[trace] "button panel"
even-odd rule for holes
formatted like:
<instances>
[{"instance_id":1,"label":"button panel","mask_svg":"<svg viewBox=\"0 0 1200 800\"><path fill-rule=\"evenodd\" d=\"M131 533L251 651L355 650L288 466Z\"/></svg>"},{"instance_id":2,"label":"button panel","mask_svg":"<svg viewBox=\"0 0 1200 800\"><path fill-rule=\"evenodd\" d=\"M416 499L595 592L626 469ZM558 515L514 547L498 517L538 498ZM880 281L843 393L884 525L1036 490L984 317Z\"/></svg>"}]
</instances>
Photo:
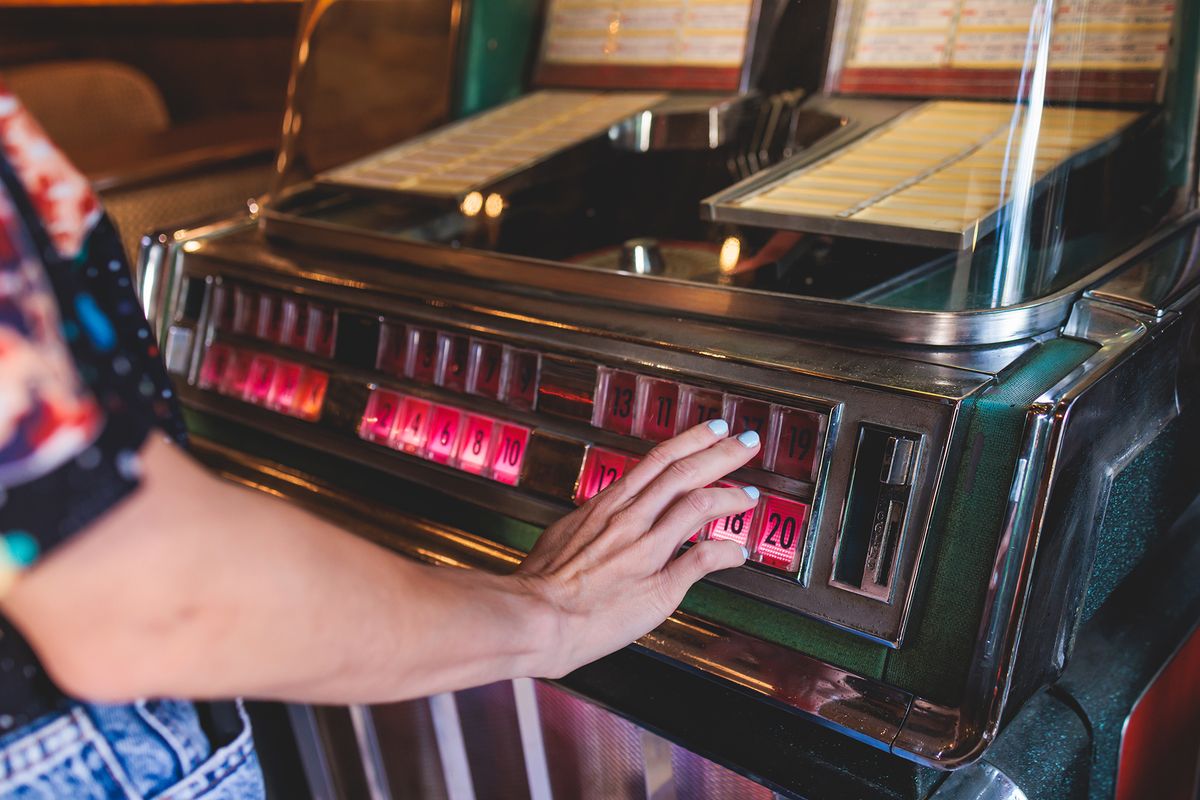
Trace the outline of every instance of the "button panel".
<instances>
[{"instance_id":1,"label":"button panel","mask_svg":"<svg viewBox=\"0 0 1200 800\"><path fill-rule=\"evenodd\" d=\"M264 290L258 290L239 285L221 284L213 287L211 319L216 330L254 338L276 345L326 358L332 357L336 340L337 310L328 304L306 300L299 296Z\"/></svg>"},{"instance_id":2,"label":"button panel","mask_svg":"<svg viewBox=\"0 0 1200 800\"><path fill-rule=\"evenodd\" d=\"M302 364L256 352L215 342L207 348L202 359L197 382L199 388L206 389L290 416L308 421L320 419L329 377L328 373Z\"/></svg>"}]
</instances>

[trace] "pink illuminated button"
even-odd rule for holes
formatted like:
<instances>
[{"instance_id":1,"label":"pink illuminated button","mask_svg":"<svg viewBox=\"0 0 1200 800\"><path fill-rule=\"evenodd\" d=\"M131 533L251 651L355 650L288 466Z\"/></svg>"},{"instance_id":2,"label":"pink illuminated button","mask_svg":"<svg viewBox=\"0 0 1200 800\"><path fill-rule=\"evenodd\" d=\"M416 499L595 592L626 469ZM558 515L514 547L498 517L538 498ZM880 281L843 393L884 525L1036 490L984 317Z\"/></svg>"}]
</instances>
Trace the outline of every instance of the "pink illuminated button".
<instances>
[{"instance_id":1,"label":"pink illuminated button","mask_svg":"<svg viewBox=\"0 0 1200 800\"><path fill-rule=\"evenodd\" d=\"M711 523L705 526L693 533L687 541L690 543L697 543L703 538L708 538L707 535L711 527Z\"/></svg>"},{"instance_id":2,"label":"pink illuminated button","mask_svg":"<svg viewBox=\"0 0 1200 800\"><path fill-rule=\"evenodd\" d=\"M292 411L292 415L308 421L314 421L320 418L329 378L328 374L320 370L305 369L301 387L297 394L297 399Z\"/></svg>"},{"instance_id":3,"label":"pink illuminated button","mask_svg":"<svg viewBox=\"0 0 1200 800\"><path fill-rule=\"evenodd\" d=\"M304 341L303 346L306 351L327 358L332 358L334 354L336 331L336 311L323 305L308 302L304 327Z\"/></svg>"},{"instance_id":4,"label":"pink illuminated button","mask_svg":"<svg viewBox=\"0 0 1200 800\"><path fill-rule=\"evenodd\" d=\"M427 441L431 411L431 404L427 401L412 397L406 397L402 406L401 412L400 423L394 430L392 438L392 446L413 453L421 452Z\"/></svg>"},{"instance_id":5,"label":"pink illuminated button","mask_svg":"<svg viewBox=\"0 0 1200 800\"><path fill-rule=\"evenodd\" d=\"M438 342L439 358L436 380L437 384L451 391L460 392L465 391L468 368L469 352L469 343L467 338L462 336L440 333Z\"/></svg>"},{"instance_id":6,"label":"pink illuminated button","mask_svg":"<svg viewBox=\"0 0 1200 800\"><path fill-rule=\"evenodd\" d=\"M250 362L243 394L243 399L259 405L265 405L268 401L276 367L275 359L262 355L255 355Z\"/></svg>"},{"instance_id":7,"label":"pink illuminated button","mask_svg":"<svg viewBox=\"0 0 1200 800\"><path fill-rule=\"evenodd\" d=\"M752 558L765 565L789 572L796 572L799 568L799 553L805 538L809 509L808 504L766 494L762 507L762 524L758 533Z\"/></svg>"},{"instance_id":8,"label":"pink illuminated button","mask_svg":"<svg viewBox=\"0 0 1200 800\"><path fill-rule=\"evenodd\" d=\"M295 406L298 391L301 386L304 368L299 364L287 361L277 361L274 375L268 397L267 406L277 411L287 414L291 414Z\"/></svg>"},{"instance_id":9,"label":"pink illuminated button","mask_svg":"<svg viewBox=\"0 0 1200 800\"><path fill-rule=\"evenodd\" d=\"M234 355L232 349L225 345L214 343L206 350L197 381L198 388L211 389L217 387L227 370Z\"/></svg>"},{"instance_id":10,"label":"pink illuminated button","mask_svg":"<svg viewBox=\"0 0 1200 800\"><path fill-rule=\"evenodd\" d=\"M680 414L677 430L682 431L711 420L721 418L723 409L723 396L720 392L690 387L682 387L679 404L680 408Z\"/></svg>"},{"instance_id":11,"label":"pink illuminated button","mask_svg":"<svg viewBox=\"0 0 1200 800\"><path fill-rule=\"evenodd\" d=\"M408 376L422 383L433 383L436 372L438 351L437 342L437 333L431 329L410 327L408 348L409 354Z\"/></svg>"},{"instance_id":12,"label":"pink illuminated button","mask_svg":"<svg viewBox=\"0 0 1200 800\"><path fill-rule=\"evenodd\" d=\"M493 399L499 399L501 371L502 373L502 346L497 343L474 339L470 343L470 354L468 392Z\"/></svg>"},{"instance_id":13,"label":"pink illuminated button","mask_svg":"<svg viewBox=\"0 0 1200 800\"><path fill-rule=\"evenodd\" d=\"M494 480L510 485L517 485L530 433L526 427L509 424L503 424L500 429L492 465L492 476Z\"/></svg>"},{"instance_id":14,"label":"pink illuminated button","mask_svg":"<svg viewBox=\"0 0 1200 800\"><path fill-rule=\"evenodd\" d=\"M241 287L235 287L234 292L234 306L231 329L236 333L246 335L254 335L256 331L256 324L258 309L258 296L254 291Z\"/></svg>"},{"instance_id":15,"label":"pink illuminated button","mask_svg":"<svg viewBox=\"0 0 1200 800\"><path fill-rule=\"evenodd\" d=\"M627 461L626 455L593 447L591 447L586 457L576 498L577 504L582 504L593 497L618 480L625 472Z\"/></svg>"},{"instance_id":16,"label":"pink illuminated button","mask_svg":"<svg viewBox=\"0 0 1200 800\"><path fill-rule=\"evenodd\" d=\"M384 323L381 327L379 343L376 360L376 368L385 373L396 376L404 376L406 369L408 334L406 327L400 324L390 323Z\"/></svg>"},{"instance_id":17,"label":"pink illuminated button","mask_svg":"<svg viewBox=\"0 0 1200 800\"><path fill-rule=\"evenodd\" d=\"M679 387L675 382L640 376L638 380L638 400L637 405L641 438L653 441L662 441L673 436L678 413Z\"/></svg>"},{"instance_id":18,"label":"pink illuminated button","mask_svg":"<svg viewBox=\"0 0 1200 800\"><path fill-rule=\"evenodd\" d=\"M399 415L403 402L403 397L391 391L376 389L370 395L365 412L360 422L359 433L361 438L383 444L388 443L393 428Z\"/></svg>"},{"instance_id":19,"label":"pink illuminated button","mask_svg":"<svg viewBox=\"0 0 1200 800\"><path fill-rule=\"evenodd\" d=\"M468 414L465 418L462 435L458 447L457 460L459 469L475 474L483 474L490 465L496 423L494 419L482 415Z\"/></svg>"},{"instance_id":20,"label":"pink illuminated button","mask_svg":"<svg viewBox=\"0 0 1200 800\"><path fill-rule=\"evenodd\" d=\"M447 464L452 461L462 421L462 412L455 408L447 406L435 406L432 411L428 438L426 445L426 458L437 463Z\"/></svg>"},{"instance_id":21,"label":"pink illuminated button","mask_svg":"<svg viewBox=\"0 0 1200 800\"><path fill-rule=\"evenodd\" d=\"M627 435L632 433L634 420L637 376L632 373L602 367L598 371L597 385L593 415L593 426Z\"/></svg>"},{"instance_id":22,"label":"pink illuminated button","mask_svg":"<svg viewBox=\"0 0 1200 800\"><path fill-rule=\"evenodd\" d=\"M233 350L228 364L224 372L220 377L218 391L225 396L241 398L245 396L245 391L249 373L249 369L252 359L252 355L241 351Z\"/></svg>"},{"instance_id":23,"label":"pink illuminated button","mask_svg":"<svg viewBox=\"0 0 1200 800\"><path fill-rule=\"evenodd\" d=\"M812 480L816 461L816 453L820 445L826 416L817 412L779 407L775 407L773 411L775 416L773 449L769 469L782 475L803 480Z\"/></svg>"},{"instance_id":24,"label":"pink illuminated button","mask_svg":"<svg viewBox=\"0 0 1200 800\"><path fill-rule=\"evenodd\" d=\"M747 544L752 527L754 523L756 509L752 508L740 514L727 516L716 520L712 523L708 536L709 539L720 540L724 539L735 541L744 546ZM715 484L720 487L733 487L740 488L741 484L723 481Z\"/></svg>"},{"instance_id":25,"label":"pink illuminated button","mask_svg":"<svg viewBox=\"0 0 1200 800\"><path fill-rule=\"evenodd\" d=\"M258 338L271 342L287 344L281 338L283 324L282 298L278 295L270 292L263 292L259 294L254 333Z\"/></svg>"},{"instance_id":26,"label":"pink illuminated button","mask_svg":"<svg viewBox=\"0 0 1200 800\"><path fill-rule=\"evenodd\" d=\"M750 430L757 432L761 438L761 445L758 454L746 465L752 467L762 467L763 457L768 441L768 433L770 417L770 406L764 402L743 397L727 396L724 415L731 427L731 436Z\"/></svg>"},{"instance_id":27,"label":"pink illuminated button","mask_svg":"<svg viewBox=\"0 0 1200 800\"><path fill-rule=\"evenodd\" d=\"M526 409L532 409L536 402L540 369L540 353L526 350L519 350L505 346L503 352L503 370L502 383L503 401L510 406Z\"/></svg>"}]
</instances>

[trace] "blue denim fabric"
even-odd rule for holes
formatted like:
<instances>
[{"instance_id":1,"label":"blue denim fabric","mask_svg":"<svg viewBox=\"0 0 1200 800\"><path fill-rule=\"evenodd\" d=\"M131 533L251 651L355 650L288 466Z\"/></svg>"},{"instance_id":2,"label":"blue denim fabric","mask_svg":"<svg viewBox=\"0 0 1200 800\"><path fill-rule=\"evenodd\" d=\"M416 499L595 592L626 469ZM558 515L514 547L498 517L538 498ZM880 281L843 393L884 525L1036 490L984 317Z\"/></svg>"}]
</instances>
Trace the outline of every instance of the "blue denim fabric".
<instances>
[{"instance_id":1,"label":"blue denim fabric","mask_svg":"<svg viewBox=\"0 0 1200 800\"><path fill-rule=\"evenodd\" d=\"M155 700L115 706L78 705L61 714L52 715L27 728L0 739L0 800L57 800L63 798L86 800L141 800L152 798L159 800L260 800L266 796L248 718L240 707L243 727L233 741L213 752L190 702Z\"/></svg>"}]
</instances>

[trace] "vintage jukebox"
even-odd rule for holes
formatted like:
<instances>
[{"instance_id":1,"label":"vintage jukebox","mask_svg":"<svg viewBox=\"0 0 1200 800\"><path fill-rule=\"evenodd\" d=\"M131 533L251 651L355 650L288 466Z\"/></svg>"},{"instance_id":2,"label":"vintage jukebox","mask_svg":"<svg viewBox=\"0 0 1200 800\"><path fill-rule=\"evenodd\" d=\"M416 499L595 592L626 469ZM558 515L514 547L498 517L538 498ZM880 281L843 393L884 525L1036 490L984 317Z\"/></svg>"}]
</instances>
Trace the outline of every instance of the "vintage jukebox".
<instances>
[{"instance_id":1,"label":"vintage jukebox","mask_svg":"<svg viewBox=\"0 0 1200 800\"><path fill-rule=\"evenodd\" d=\"M697 533L744 543L751 561L699 584L672 618L634 645L551 684L522 681L382 708L291 709L314 795L357 797L657 797L954 798L1193 797L1200 754L1200 512L1200 237L1196 179L1200 2L1125 0L1078 5L1030 0L550 0L532 3L317 0L303 15L274 193L242 215L147 238L139 282L202 458L231 479L289 499L407 555L451 568L511 570L544 526L613 481L657 441L714 416L764 436L763 456L729 479L762 487L758 508Z\"/></svg>"}]
</instances>

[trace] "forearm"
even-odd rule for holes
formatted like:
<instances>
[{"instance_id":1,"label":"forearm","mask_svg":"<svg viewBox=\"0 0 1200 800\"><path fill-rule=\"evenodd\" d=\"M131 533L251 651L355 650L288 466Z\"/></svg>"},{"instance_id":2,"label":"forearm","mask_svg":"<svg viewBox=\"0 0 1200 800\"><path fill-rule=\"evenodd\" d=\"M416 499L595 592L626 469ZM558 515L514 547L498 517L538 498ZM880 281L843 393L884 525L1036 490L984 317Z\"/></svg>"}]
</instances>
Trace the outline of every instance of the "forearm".
<instances>
[{"instance_id":1,"label":"forearm","mask_svg":"<svg viewBox=\"0 0 1200 800\"><path fill-rule=\"evenodd\" d=\"M387 701L452 689L536 671L534 659L549 617L517 579L418 566L286 504L215 479L170 446L157 441L146 448L146 480L140 491L24 576L4 603L4 611L23 628L51 671L71 691L96 699L118 700L136 696L226 697L238 695L318 702Z\"/></svg>"}]
</instances>

